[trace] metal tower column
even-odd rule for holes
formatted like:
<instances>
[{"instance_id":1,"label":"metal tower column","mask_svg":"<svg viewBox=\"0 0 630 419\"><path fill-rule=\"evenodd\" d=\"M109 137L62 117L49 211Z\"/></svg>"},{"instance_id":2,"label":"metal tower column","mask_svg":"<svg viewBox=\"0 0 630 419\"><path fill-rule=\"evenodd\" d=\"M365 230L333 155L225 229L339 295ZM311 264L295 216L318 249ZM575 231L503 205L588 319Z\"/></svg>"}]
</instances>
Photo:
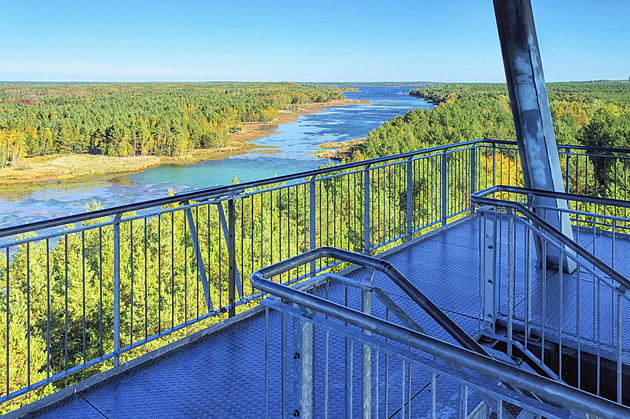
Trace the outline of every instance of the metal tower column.
<instances>
[{"instance_id":1,"label":"metal tower column","mask_svg":"<svg viewBox=\"0 0 630 419\"><path fill-rule=\"evenodd\" d=\"M493 0L505 71L525 185L526 187L551 191L564 192L564 187L542 66L530 0ZM570 222L568 214L555 211L547 211L541 215L552 225L569 237L573 238ZM557 208L567 208L567 201L547 198L536 203ZM559 256L546 252L547 264L559 266ZM535 243L540 261L542 252L540 243ZM574 264L564 263L565 270L572 271Z\"/></svg>"}]
</instances>

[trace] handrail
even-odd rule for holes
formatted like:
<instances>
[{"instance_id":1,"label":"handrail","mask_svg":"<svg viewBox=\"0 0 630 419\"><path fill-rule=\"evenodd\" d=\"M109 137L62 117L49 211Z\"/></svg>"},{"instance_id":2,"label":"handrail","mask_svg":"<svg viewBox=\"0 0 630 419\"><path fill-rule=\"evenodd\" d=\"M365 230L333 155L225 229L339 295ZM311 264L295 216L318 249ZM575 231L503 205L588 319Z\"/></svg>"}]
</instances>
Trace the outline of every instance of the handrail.
<instances>
[{"instance_id":1,"label":"handrail","mask_svg":"<svg viewBox=\"0 0 630 419\"><path fill-rule=\"evenodd\" d=\"M605 205L630 208L630 201L621 200L610 198L594 196L544 190L504 185L496 185L473 194L472 196L476 197L484 195L488 195L499 192L517 193L522 194L527 194L551 198L585 202L600 205Z\"/></svg>"},{"instance_id":2,"label":"handrail","mask_svg":"<svg viewBox=\"0 0 630 419\"><path fill-rule=\"evenodd\" d=\"M310 262L323 258L332 258L373 269L383 273L387 276L408 296L417 304L455 339L459 343L468 350L487 356L489 355L484 349L441 310L412 283L393 266L389 263L380 259L332 247L320 247L258 270L252 274L251 281L253 286L260 289L255 283L259 278L270 278Z\"/></svg>"},{"instance_id":3,"label":"handrail","mask_svg":"<svg viewBox=\"0 0 630 419\"><path fill-rule=\"evenodd\" d=\"M233 195L257 187L300 179L345 170L372 165L388 161L401 159L450 149L470 146L487 141L483 139L445 145L404 153L367 160L326 167L264 179L231 185L224 185L195 190L190 192L186 192L167 197L156 199L73 215L16 226L0 228L0 237L4 237L40 229L57 227L90 219L120 214L185 201L195 201L211 199Z\"/></svg>"},{"instance_id":4,"label":"handrail","mask_svg":"<svg viewBox=\"0 0 630 419\"><path fill-rule=\"evenodd\" d=\"M339 171L368 166L389 161L409 158L417 155L435 153L446 150L467 147L475 147L483 144L516 146L516 141L481 139L444 145L388 156L305 171L259 180L241 183L234 185L224 185L200 189L167 197L129 204L47 220L40 221L22 225L0 228L0 238L39 229L53 228L90 219L120 214L189 200L193 201L204 200L233 195L246 190L275 183L285 182ZM558 148L586 150L613 153L630 153L630 150L624 149L577 145L558 145Z\"/></svg>"},{"instance_id":5,"label":"handrail","mask_svg":"<svg viewBox=\"0 0 630 419\"><path fill-rule=\"evenodd\" d=\"M538 227L544 230L553 237L581 257L606 274L613 280L619 284L618 290L623 293L630 288L630 281L618 272L551 225L532 211L522 204L517 202L486 197L489 195L500 192L519 193L562 199L621 206L630 208L630 203L609 198L589 197L561 192L554 192L535 189L497 185L471 195L471 201L479 205L498 206L509 208L522 214Z\"/></svg>"},{"instance_id":6,"label":"handrail","mask_svg":"<svg viewBox=\"0 0 630 419\"><path fill-rule=\"evenodd\" d=\"M586 412L603 417L620 418L629 417L630 409L623 406L559 382L528 372L468 349L462 348L372 316L353 309L279 283L273 282L270 278L308 262L324 257L341 257L358 261L366 266L388 274L398 272L387 262L361 255L325 246L261 269L253 273L250 279L254 287L277 297L354 325L360 328L424 351L448 362L461 365L515 387L532 393L551 403L581 412Z\"/></svg>"}]
</instances>

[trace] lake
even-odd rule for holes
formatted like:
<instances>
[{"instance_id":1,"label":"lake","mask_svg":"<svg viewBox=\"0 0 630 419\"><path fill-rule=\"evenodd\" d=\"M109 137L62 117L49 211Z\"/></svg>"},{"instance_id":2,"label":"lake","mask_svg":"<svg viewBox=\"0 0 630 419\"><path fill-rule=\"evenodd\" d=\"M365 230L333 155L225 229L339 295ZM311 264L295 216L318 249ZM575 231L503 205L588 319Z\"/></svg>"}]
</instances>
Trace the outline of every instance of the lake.
<instances>
[{"instance_id":1,"label":"lake","mask_svg":"<svg viewBox=\"0 0 630 419\"><path fill-rule=\"evenodd\" d=\"M278 132L255 141L259 145L267 147L216 161L211 161L185 166L158 166L136 173L104 178L96 176L80 183L69 181L54 181L41 183L36 190L0 198L0 227L4 227L84 212L87 204L97 200L106 208L166 196L170 189L180 192L230 183L235 176L244 182L313 169L329 162L313 155L319 144L330 141L340 142L363 137L386 121L415 108L431 109L433 105L405 94L412 88L406 87L370 87L359 87L360 91L345 93L346 97L354 99L368 99L368 102L336 107L328 107L317 113L300 115L298 121L278 126Z\"/></svg>"}]
</instances>

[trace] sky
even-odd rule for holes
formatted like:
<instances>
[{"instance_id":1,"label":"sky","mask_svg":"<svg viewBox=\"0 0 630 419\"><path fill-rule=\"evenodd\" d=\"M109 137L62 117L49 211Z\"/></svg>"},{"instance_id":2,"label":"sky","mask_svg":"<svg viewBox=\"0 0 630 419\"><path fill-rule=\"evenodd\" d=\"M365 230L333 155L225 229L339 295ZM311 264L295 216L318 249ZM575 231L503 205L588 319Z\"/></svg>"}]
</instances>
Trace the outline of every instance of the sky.
<instances>
[{"instance_id":1,"label":"sky","mask_svg":"<svg viewBox=\"0 0 630 419\"><path fill-rule=\"evenodd\" d=\"M165 81L386 81L505 82L492 0L297 0L287 1L265 0L106 0L0 0L0 81L92 81L114 82ZM546 81L626 79L630 76L630 0L531 0Z\"/></svg>"}]
</instances>

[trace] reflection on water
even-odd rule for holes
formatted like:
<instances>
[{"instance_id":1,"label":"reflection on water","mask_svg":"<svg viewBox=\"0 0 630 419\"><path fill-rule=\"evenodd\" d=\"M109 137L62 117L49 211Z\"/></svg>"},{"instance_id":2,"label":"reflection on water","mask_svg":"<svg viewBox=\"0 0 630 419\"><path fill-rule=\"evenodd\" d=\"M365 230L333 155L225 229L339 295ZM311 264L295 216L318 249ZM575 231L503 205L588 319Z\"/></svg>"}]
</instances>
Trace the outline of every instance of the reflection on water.
<instances>
[{"instance_id":1,"label":"reflection on water","mask_svg":"<svg viewBox=\"0 0 630 419\"><path fill-rule=\"evenodd\" d=\"M361 92L348 92L346 97L356 99L368 99L372 102L327 108L318 113L301 115L297 121L277 126L278 132L260 139L255 143L265 147L246 154L231 157L218 161L210 161L188 166L166 166L154 167L134 174L90 178L80 183L69 181L44 182L37 190L3 197L0 201L0 226L3 227L84 212L88 203L99 200L105 208L166 196L170 188L176 192L227 184L236 176L240 182L244 182L313 169L327 163L325 159L315 158L313 154L321 143L332 141L338 142L364 137L373 129L395 116L419 107L430 109L432 105L412 97L398 94L400 87L369 87L369 94L364 87Z\"/></svg>"}]
</instances>

